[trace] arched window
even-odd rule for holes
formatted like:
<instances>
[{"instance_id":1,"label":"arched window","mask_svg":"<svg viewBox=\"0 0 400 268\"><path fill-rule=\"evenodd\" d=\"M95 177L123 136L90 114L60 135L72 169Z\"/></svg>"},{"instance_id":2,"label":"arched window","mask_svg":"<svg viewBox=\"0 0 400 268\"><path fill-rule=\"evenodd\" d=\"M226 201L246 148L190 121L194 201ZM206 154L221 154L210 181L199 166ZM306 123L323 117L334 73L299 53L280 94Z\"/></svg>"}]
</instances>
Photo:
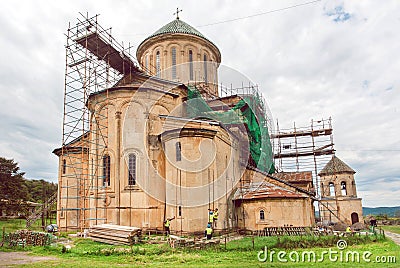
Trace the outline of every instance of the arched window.
<instances>
[{"instance_id":1,"label":"arched window","mask_svg":"<svg viewBox=\"0 0 400 268\"><path fill-rule=\"evenodd\" d=\"M265 214L264 210L260 210L259 214L260 220L265 220Z\"/></svg>"},{"instance_id":2,"label":"arched window","mask_svg":"<svg viewBox=\"0 0 400 268\"><path fill-rule=\"evenodd\" d=\"M161 66L160 65L160 53L158 50L156 53L156 76L159 77L160 77Z\"/></svg>"},{"instance_id":3,"label":"arched window","mask_svg":"<svg viewBox=\"0 0 400 268\"><path fill-rule=\"evenodd\" d=\"M136 155L134 154L129 154L128 165L128 185L136 185Z\"/></svg>"},{"instance_id":4,"label":"arched window","mask_svg":"<svg viewBox=\"0 0 400 268\"><path fill-rule=\"evenodd\" d=\"M342 196L346 196L347 194L346 182L342 181L341 184L341 194Z\"/></svg>"},{"instance_id":5,"label":"arched window","mask_svg":"<svg viewBox=\"0 0 400 268\"><path fill-rule=\"evenodd\" d=\"M103 186L105 187L110 186L110 156L108 155L104 155L103 158Z\"/></svg>"},{"instance_id":6,"label":"arched window","mask_svg":"<svg viewBox=\"0 0 400 268\"><path fill-rule=\"evenodd\" d=\"M204 67L204 79L205 83L208 83L208 75L207 60L207 56L208 55L204 54L204 63L203 61Z\"/></svg>"},{"instance_id":7,"label":"arched window","mask_svg":"<svg viewBox=\"0 0 400 268\"><path fill-rule=\"evenodd\" d=\"M171 52L172 58L172 79L176 79L177 70L176 63L176 49L177 48L173 47Z\"/></svg>"},{"instance_id":8,"label":"arched window","mask_svg":"<svg viewBox=\"0 0 400 268\"><path fill-rule=\"evenodd\" d=\"M66 172L66 161L67 160L63 159L62 170L62 174L65 174Z\"/></svg>"},{"instance_id":9,"label":"arched window","mask_svg":"<svg viewBox=\"0 0 400 268\"><path fill-rule=\"evenodd\" d=\"M329 195L331 196L335 196L335 190L334 183L330 182L329 185Z\"/></svg>"},{"instance_id":10,"label":"arched window","mask_svg":"<svg viewBox=\"0 0 400 268\"><path fill-rule=\"evenodd\" d=\"M189 79L192 80L193 80L193 54L192 50L189 50Z\"/></svg>"},{"instance_id":11,"label":"arched window","mask_svg":"<svg viewBox=\"0 0 400 268\"><path fill-rule=\"evenodd\" d=\"M176 142L175 146L176 148L176 161L181 161L181 144L180 142Z\"/></svg>"}]
</instances>

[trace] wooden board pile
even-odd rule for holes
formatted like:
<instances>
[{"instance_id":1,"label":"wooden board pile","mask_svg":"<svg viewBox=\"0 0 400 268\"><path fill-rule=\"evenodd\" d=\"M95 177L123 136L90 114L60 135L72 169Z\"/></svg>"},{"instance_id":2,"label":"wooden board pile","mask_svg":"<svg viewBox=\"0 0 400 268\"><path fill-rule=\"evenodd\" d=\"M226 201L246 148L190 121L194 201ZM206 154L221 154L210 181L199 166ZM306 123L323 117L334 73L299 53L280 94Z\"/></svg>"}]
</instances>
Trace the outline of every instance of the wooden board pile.
<instances>
[{"instance_id":1,"label":"wooden board pile","mask_svg":"<svg viewBox=\"0 0 400 268\"><path fill-rule=\"evenodd\" d=\"M136 227L125 226L108 224L103 224L99 225L96 225L89 229L89 236L92 240L104 243L115 245L131 245L137 243L141 240L141 229Z\"/></svg>"}]
</instances>

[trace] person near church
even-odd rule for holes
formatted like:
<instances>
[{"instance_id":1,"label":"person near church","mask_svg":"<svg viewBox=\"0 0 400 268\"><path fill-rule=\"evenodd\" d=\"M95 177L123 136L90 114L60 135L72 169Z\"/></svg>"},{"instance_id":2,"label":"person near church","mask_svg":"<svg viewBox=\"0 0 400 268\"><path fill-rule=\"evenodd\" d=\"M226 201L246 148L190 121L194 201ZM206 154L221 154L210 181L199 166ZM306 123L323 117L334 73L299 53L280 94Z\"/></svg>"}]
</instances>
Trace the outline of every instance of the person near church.
<instances>
[{"instance_id":1,"label":"person near church","mask_svg":"<svg viewBox=\"0 0 400 268\"><path fill-rule=\"evenodd\" d=\"M212 237L213 230L211 226L212 226L209 222L205 231L205 238L206 236L207 240L210 240Z\"/></svg>"},{"instance_id":2,"label":"person near church","mask_svg":"<svg viewBox=\"0 0 400 268\"><path fill-rule=\"evenodd\" d=\"M208 222L209 224L213 224L214 218L214 211L212 209L208 209Z\"/></svg>"},{"instance_id":3,"label":"person near church","mask_svg":"<svg viewBox=\"0 0 400 268\"><path fill-rule=\"evenodd\" d=\"M213 213L213 220L214 228L218 227L217 226L218 217L219 215L218 208L216 208Z\"/></svg>"},{"instance_id":4,"label":"person near church","mask_svg":"<svg viewBox=\"0 0 400 268\"><path fill-rule=\"evenodd\" d=\"M166 233L166 235L170 235L170 227L171 221L175 219L175 215L173 218L168 218L164 221L164 225Z\"/></svg>"}]
</instances>

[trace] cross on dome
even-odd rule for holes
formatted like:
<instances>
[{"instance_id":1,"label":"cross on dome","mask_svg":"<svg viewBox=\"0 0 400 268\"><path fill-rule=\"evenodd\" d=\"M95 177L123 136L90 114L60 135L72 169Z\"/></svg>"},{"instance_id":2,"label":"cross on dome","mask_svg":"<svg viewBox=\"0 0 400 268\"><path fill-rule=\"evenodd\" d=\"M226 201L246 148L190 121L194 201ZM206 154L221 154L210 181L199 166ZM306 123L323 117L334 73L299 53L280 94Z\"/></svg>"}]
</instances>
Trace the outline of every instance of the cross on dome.
<instances>
[{"instance_id":1,"label":"cross on dome","mask_svg":"<svg viewBox=\"0 0 400 268\"><path fill-rule=\"evenodd\" d=\"M175 15L176 15L176 19L179 19L179 12L180 12L184 11L181 9L180 11L179 8L177 8L175 13L172 14Z\"/></svg>"}]
</instances>

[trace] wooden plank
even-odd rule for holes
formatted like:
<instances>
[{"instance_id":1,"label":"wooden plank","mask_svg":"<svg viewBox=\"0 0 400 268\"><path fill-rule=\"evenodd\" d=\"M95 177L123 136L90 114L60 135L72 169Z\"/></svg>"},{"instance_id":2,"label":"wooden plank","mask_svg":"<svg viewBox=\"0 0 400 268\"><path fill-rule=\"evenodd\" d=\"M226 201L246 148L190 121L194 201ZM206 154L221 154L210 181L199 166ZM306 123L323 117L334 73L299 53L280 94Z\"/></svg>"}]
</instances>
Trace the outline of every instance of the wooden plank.
<instances>
[{"instance_id":1,"label":"wooden plank","mask_svg":"<svg viewBox=\"0 0 400 268\"><path fill-rule=\"evenodd\" d=\"M114 241L120 241L126 243L130 244L129 243L129 239L125 238L116 237L112 237L105 235L98 234L94 236L90 236L90 238L97 238L106 239Z\"/></svg>"},{"instance_id":2,"label":"wooden plank","mask_svg":"<svg viewBox=\"0 0 400 268\"><path fill-rule=\"evenodd\" d=\"M91 237L94 236L100 235L113 237L117 237L122 238L129 239L130 236L131 238L131 235L121 234L113 233L115 234L100 232L102 231L92 231L89 233Z\"/></svg>"},{"instance_id":3,"label":"wooden plank","mask_svg":"<svg viewBox=\"0 0 400 268\"><path fill-rule=\"evenodd\" d=\"M96 225L91 228L94 229L98 228L114 230L131 231L136 231L141 230L141 228L128 226L118 225L107 224L104 224L100 225Z\"/></svg>"}]
</instances>

